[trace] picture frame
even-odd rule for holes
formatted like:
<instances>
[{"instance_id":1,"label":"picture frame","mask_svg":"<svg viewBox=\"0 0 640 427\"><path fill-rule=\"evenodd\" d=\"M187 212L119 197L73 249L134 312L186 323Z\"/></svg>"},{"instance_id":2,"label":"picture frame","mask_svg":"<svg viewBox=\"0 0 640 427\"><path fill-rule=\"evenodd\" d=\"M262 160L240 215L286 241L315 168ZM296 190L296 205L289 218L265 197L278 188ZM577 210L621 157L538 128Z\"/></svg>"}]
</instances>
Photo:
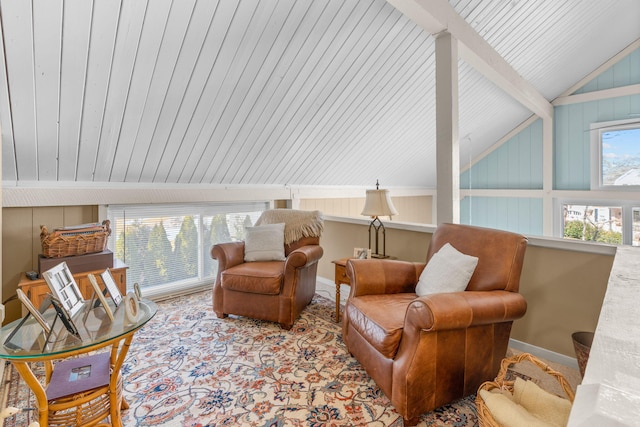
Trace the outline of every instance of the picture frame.
<instances>
[{"instance_id":1,"label":"picture frame","mask_svg":"<svg viewBox=\"0 0 640 427\"><path fill-rule=\"evenodd\" d=\"M52 296L51 299L51 304L54 308L56 312L58 317L60 318L68 332L72 335L78 337L80 336L79 331L75 324L73 320L69 315L68 311L64 307L62 304L56 297ZM81 304L84 306L84 303Z\"/></svg>"},{"instance_id":2,"label":"picture frame","mask_svg":"<svg viewBox=\"0 0 640 427\"><path fill-rule=\"evenodd\" d=\"M134 324L138 322L140 315L140 310L139 303L137 295L133 292L128 292L126 296L124 301L125 309L125 317L128 324Z\"/></svg>"},{"instance_id":3,"label":"picture frame","mask_svg":"<svg viewBox=\"0 0 640 427\"><path fill-rule=\"evenodd\" d=\"M46 335L50 334L51 330L51 327L42 314L32 303L26 295L21 289L17 289L17 297L22 303L28 311L36 320L39 323Z\"/></svg>"},{"instance_id":4,"label":"picture frame","mask_svg":"<svg viewBox=\"0 0 640 427\"><path fill-rule=\"evenodd\" d=\"M84 307L84 300L76 282L66 262L63 262L42 273L42 275L47 283L53 295L58 302L61 308L65 310L68 318L71 319Z\"/></svg>"},{"instance_id":5,"label":"picture frame","mask_svg":"<svg viewBox=\"0 0 640 427\"><path fill-rule=\"evenodd\" d=\"M123 299L123 297L111 273L110 269L106 269L105 271L100 274L103 282L111 298L114 303L115 307L119 306Z\"/></svg>"},{"instance_id":6,"label":"picture frame","mask_svg":"<svg viewBox=\"0 0 640 427\"><path fill-rule=\"evenodd\" d=\"M359 259L371 259L371 249L365 248L359 248L355 247L354 250L353 257Z\"/></svg>"},{"instance_id":7,"label":"picture frame","mask_svg":"<svg viewBox=\"0 0 640 427\"><path fill-rule=\"evenodd\" d=\"M142 293L139 285L136 281L133 286L133 291L136 298L139 302L142 300Z\"/></svg>"},{"instance_id":8,"label":"picture frame","mask_svg":"<svg viewBox=\"0 0 640 427\"><path fill-rule=\"evenodd\" d=\"M112 322L114 320L114 316L112 311L108 304L108 303L97 281L95 276L92 274L88 274L88 278L94 290L94 297L92 298L90 306L93 306L93 301L97 298L102 305L107 315Z\"/></svg>"}]
</instances>

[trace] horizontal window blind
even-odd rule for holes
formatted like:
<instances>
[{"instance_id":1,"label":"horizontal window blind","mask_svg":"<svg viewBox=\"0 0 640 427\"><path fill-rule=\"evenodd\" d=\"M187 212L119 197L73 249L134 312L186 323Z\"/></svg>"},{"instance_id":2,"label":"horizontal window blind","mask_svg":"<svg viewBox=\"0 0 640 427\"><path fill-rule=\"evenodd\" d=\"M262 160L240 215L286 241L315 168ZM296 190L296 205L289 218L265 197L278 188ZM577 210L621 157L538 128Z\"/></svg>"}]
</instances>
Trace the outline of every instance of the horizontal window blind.
<instances>
[{"instance_id":1,"label":"horizontal window blind","mask_svg":"<svg viewBox=\"0 0 640 427\"><path fill-rule=\"evenodd\" d=\"M107 207L107 215L111 223L111 234L108 245L118 259L122 260L129 267L127 273L127 286L129 291L137 282L145 296L153 297L184 292L192 288L212 283L217 273L217 262L210 257L210 249L215 243L243 240L246 227L254 224L261 213L269 207L269 202L245 202L239 203L124 205L111 205Z\"/></svg>"}]
</instances>

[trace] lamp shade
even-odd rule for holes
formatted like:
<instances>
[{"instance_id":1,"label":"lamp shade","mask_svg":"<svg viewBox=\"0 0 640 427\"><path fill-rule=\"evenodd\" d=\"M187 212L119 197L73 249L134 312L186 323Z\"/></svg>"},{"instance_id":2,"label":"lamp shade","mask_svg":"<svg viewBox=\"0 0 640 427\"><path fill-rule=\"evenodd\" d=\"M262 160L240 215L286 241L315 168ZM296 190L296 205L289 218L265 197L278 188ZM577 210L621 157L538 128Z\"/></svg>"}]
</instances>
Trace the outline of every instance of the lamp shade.
<instances>
[{"instance_id":1,"label":"lamp shade","mask_svg":"<svg viewBox=\"0 0 640 427\"><path fill-rule=\"evenodd\" d=\"M385 216L390 216L398 214L398 213L393 204L388 190L384 189L373 189L366 191L366 196L365 205L361 215L364 215L372 217Z\"/></svg>"}]
</instances>

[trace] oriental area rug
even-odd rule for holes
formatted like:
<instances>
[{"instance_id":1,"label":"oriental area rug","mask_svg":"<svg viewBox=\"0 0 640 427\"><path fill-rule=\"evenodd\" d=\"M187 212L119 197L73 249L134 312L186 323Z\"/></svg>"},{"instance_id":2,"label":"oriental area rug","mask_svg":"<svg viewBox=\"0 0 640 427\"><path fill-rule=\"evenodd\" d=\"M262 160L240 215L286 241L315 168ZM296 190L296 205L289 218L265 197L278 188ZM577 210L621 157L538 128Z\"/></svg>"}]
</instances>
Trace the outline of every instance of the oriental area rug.
<instances>
[{"instance_id":1,"label":"oriental area rug","mask_svg":"<svg viewBox=\"0 0 640 427\"><path fill-rule=\"evenodd\" d=\"M334 302L317 294L290 331L282 330L278 324L231 316L227 319L217 319L212 310L210 290L159 302L158 314L135 336L127 358L123 366L124 396L131 407L123 412L123 426L256 426L357 426L402 427L402 418L356 360L348 353L341 339L341 326L333 321ZM476 426L478 421L473 395L421 416L419 426ZM9 365L8 406L35 406L26 386ZM35 419L35 414L27 412L5 419L5 426L24 426Z\"/></svg>"}]
</instances>

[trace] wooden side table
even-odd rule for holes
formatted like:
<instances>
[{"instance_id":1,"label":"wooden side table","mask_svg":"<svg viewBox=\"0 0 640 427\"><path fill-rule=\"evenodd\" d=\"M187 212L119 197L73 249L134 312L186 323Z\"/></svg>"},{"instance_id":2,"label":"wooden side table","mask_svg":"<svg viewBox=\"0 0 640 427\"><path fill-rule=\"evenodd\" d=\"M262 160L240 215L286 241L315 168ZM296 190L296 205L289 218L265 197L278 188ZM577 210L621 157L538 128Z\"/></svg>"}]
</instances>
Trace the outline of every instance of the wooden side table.
<instances>
[{"instance_id":1,"label":"wooden side table","mask_svg":"<svg viewBox=\"0 0 640 427\"><path fill-rule=\"evenodd\" d=\"M340 320L340 285L343 284L350 285L349 279L346 273L346 263L349 257L344 258L332 261L335 265L335 277L334 279L336 287L336 322L338 323Z\"/></svg>"}]
</instances>

